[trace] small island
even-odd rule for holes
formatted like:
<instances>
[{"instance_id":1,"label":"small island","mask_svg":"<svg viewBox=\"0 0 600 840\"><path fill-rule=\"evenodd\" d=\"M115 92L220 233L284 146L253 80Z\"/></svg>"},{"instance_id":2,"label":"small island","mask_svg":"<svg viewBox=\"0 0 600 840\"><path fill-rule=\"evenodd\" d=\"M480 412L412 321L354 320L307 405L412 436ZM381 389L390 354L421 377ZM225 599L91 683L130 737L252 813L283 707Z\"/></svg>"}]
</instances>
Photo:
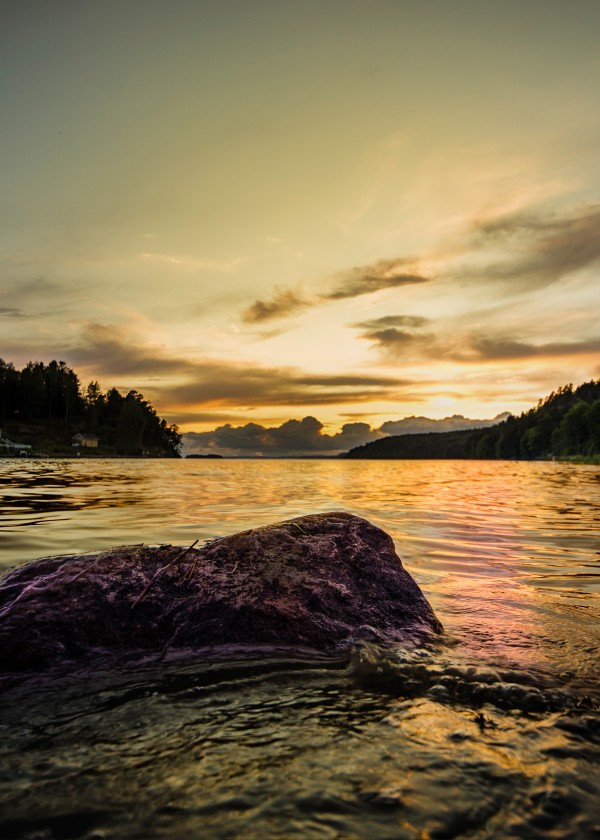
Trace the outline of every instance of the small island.
<instances>
[{"instance_id":1,"label":"small island","mask_svg":"<svg viewBox=\"0 0 600 840\"><path fill-rule=\"evenodd\" d=\"M202 454L193 453L186 455L186 459L223 459L224 456L216 453Z\"/></svg>"}]
</instances>

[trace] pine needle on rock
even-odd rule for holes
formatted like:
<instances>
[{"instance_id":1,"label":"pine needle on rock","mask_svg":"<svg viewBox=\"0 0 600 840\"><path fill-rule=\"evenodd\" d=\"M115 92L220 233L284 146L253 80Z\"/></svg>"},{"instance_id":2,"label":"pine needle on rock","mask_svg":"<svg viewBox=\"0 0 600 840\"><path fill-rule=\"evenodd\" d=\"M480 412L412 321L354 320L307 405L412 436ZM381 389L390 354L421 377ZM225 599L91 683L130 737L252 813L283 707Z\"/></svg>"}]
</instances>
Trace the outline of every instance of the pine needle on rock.
<instances>
[{"instance_id":1,"label":"pine needle on rock","mask_svg":"<svg viewBox=\"0 0 600 840\"><path fill-rule=\"evenodd\" d=\"M168 569L185 556L195 547L199 540L195 540L191 545L180 552L175 558L165 565L159 568L157 572L153 576L142 592L132 604L131 609L135 608L143 598L159 576Z\"/></svg>"}]
</instances>

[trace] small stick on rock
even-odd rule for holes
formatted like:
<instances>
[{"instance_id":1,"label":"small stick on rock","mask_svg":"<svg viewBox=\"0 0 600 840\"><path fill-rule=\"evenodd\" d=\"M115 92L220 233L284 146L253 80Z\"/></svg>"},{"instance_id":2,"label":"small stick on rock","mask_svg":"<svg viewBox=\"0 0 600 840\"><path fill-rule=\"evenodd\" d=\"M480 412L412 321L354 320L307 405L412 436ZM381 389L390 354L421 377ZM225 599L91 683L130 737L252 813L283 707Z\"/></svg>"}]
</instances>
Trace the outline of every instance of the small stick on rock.
<instances>
[{"instance_id":1,"label":"small stick on rock","mask_svg":"<svg viewBox=\"0 0 600 840\"><path fill-rule=\"evenodd\" d=\"M308 536L310 535L299 525L295 522L294 522L289 523L293 525L304 534Z\"/></svg>"},{"instance_id":2,"label":"small stick on rock","mask_svg":"<svg viewBox=\"0 0 600 840\"><path fill-rule=\"evenodd\" d=\"M131 609L134 609L143 598L151 587L158 576L184 557L184 556L188 554L191 549L193 549L198 542L196 539L189 547L183 550L170 562L158 569L142 592L133 603Z\"/></svg>"},{"instance_id":3,"label":"small stick on rock","mask_svg":"<svg viewBox=\"0 0 600 840\"><path fill-rule=\"evenodd\" d=\"M105 554L103 553L92 562L88 564L78 573L72 578L71 577L70 583L72 583L81 577L88 572L100 562L100 560L104 558Z\"/></svg>"},{"instance_id":4,"label":"small stick on rock","mask_svg":"<svg viewBox=\"0 0 600 840\"><path fill-rule=\"evenodd\" d=\"M188 568L183 577L183 582L190 582L194 576L197 566L197 559L194 559Z\"/></svg>"},{"instance_id":5,"label":"small stick on rock","mask_svg":"<svg viewBox=\"0 0 600 840\"><path fill-rule=\"evenodd\" d=\"M144 543L127 546L116 546L109 551L100 553L93 562L88 564L69 581L72 583L88 572L97 565L97 564L111 553L109 552L122 547L129 548L143 548Z\"/></svg>"}]
</instances>

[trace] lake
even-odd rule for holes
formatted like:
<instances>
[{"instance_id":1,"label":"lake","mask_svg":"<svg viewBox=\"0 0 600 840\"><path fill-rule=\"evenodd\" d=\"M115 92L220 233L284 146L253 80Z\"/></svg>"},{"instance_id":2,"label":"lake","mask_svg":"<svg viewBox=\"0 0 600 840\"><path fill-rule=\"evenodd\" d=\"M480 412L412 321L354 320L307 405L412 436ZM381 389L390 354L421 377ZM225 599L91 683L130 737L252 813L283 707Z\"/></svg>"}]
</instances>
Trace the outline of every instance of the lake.
<instances>
[{"instance_id":1,"label":"lake","mask_svg":"<svg viewBox=\"0 0 600 840\"><path fill-rule=\"evenodd\" d=\"M133 673L100 673L97 678L8 689L0 698L0 838L60 838L387 838L600 837L600 681L600 467L544 462L273 460L48 460L0 459L0 570L53 554L91 552L130 543L189 545L288 518L327 510L345 510L367 518L391 534L404 564L418 582L446 630L440 642L387 651L368 645L356 651L350 666L314 657L164 665Z\"/></svg>"}]
</instances>

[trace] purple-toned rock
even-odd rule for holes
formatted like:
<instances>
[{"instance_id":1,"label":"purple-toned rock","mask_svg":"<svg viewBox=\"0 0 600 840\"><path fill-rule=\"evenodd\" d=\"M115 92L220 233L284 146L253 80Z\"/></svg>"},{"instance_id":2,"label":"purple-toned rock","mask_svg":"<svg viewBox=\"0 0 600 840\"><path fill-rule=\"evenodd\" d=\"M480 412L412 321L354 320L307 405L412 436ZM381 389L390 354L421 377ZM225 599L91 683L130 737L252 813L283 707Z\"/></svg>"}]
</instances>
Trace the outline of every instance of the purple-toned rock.
<instances>
[{"instance_id":1,"label":"purple-toned rock","mask_svg":"<svg viewBox=\"0 0 600 840\"><path fill-rule=\"evenodd\" d=\"M343 642L369 633L385 641L400 640L413 631L441 632L442 628L418 586L402 565L389 535L367 521L345 512L312 515L239 533L185 552L174 546L149 547L141 546L118 547L102 554L46 558L11 571L0 582L0 669L5 672L38 671L72 662L122 662L175 649L231 645L301 646L331 652L343 647Z\"/></svg>"}]
</instances>

